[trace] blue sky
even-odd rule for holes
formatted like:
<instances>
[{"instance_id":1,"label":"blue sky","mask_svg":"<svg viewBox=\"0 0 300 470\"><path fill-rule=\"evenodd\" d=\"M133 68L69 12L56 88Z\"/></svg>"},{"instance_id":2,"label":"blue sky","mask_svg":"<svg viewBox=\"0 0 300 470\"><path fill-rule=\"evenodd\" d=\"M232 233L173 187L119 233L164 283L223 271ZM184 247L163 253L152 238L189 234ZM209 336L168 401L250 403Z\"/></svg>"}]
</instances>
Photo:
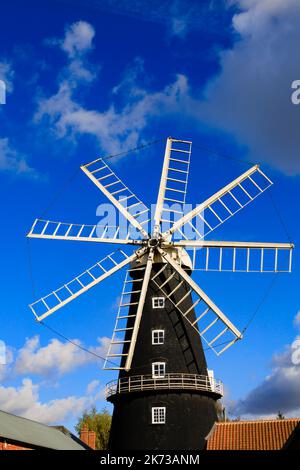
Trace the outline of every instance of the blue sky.
<instances>
[{"instance_id":1,"label":"blue sky","mask_svg":"<svg viewBox=\"0 0 300 470\"><path fill-rule=\"evenodd\" d=\"M155 202L165 144L168 135L193 141L192 165L187 202L198 203L249 168L248 160L261 162L264 170L275 183L271 191L297 248L299 227L299 207L298 200L300 163L298 126L300 109L290 103L291 82L300 77L293 54L300 39L297 26L300 8L296 1L278 2L248 0L216 2L186 2L182 0L165 2L61 1L51 2L1 2L0 77L7 84L7 103L0 106L0 184L2 216L2 256L1 337L7 344L8 364L0 369L0 408L49 423L62 423L72 427L81 411L95 402L98 408L104 407L103 386L115 375L101 370L101 364L36 323L27 305L38 297L57 287L111 251L113 247L39 240L30 241L35 291L33 295L28 266L28 245L25 235L35 217L83 223L97 223L96 208L105 200L78 167L100 155L108 156L157 139L158 143L144 150L111 160L112 166L147 205ZM226 405L235 413L250 417L275 415L279 409L290 416L299 414L300 370L291 361L292 345L299 332L299 318L297 250L295 250L293 275L278 275L274 287L242 341L218 358L207 351L208 365L226 385ZM116 301L122 289L123 274L118 274L48 319L48 324L68 337L101 354L113 329ZM270 285L273 275L210 273L195 274L195 279L241 330L245 326ZM264 195L210 235L210 239L289 242L268 195ZM204 148L237 158L232 160L217 157Z\"/></svg>"}]
</instances>

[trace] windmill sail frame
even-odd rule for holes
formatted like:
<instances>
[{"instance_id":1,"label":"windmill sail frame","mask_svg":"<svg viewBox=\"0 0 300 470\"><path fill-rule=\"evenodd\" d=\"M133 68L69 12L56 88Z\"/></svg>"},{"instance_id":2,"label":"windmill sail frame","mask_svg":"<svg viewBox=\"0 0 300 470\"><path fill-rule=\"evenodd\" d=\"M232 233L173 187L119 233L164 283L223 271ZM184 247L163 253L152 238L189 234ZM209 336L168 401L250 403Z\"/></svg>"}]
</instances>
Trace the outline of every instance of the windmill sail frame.
<instances>
[{"instance_id":1,"label":"windmill sail frame","mask_svg":"<svg viewBox=\"0 0 300 470\"><path fill-rule=\"evenodd\" d=\"M274 264L270 272L291 272L293 244L273 243L204 241L205 235L213 231L266 191L273 183L256 164L185 215L178 210L180 216L167 231L162 231L165 216L172 211L164 206L168 202L175 202L181 205L185 204L190 165L192 142L168 137L166 144L165 155L154 217L154 228L152 233L147 233L147 225L151 219L150 210L115 173L103 158L99 158L80 167L86 175L140 234L140 239L136 240L131 237L130 228L125 237L120 237L120 227L107 227L100 228L95 225L77 224L36 219L27 236L33 238L119 244L124 245L137 245L138 249L129 256L121 250L112 253L58 289L30 304L30 308L39 322L124 267L130 265L129 273L136 266L144 272L140 292L131 291L130 295L138 295L133 326L121 328L127 335L130 327L130 339L119 343L124 347L127 342L126 353L111 353L111 346L117 343L118 323L122 316L119 308L112 340L105 367L110 359L118 356L122 361L122 368L129 372L135 351L147 290L152 282L173 302L172 296L152 273L154 263L161 263L163 268L170 265L173 271L190 289L189 296L193 291L198 297L197 305L202 302L207 306L207 312L202 312L201 320L210 312L214 315L213 321L201 329L199 321L189 322L188 312L180 312L183 316L217 354L221 354L243 336L240 332L191 277L187 271L197 270L197 254L206 250L205 255L206 263L202 269L207 272L211 268L209 262L210 250L218 250L217 271L227 271L238 272L236 261L238 250L246 250L246 267L242 272L252 272L251 257L255 250L259 251L260 261L258 272L265 272L265 253L272 251L274 255ZM232 338L221 350L217 350L216 343L226 332L231 332ZM191 226L197 232L198 240L189 240L183 232L185 224ZM223 255L232 249L232 264L230 269L225 269ZM207 339L206 334L214 327L220 324L224 326L212 339ZM289 256L285 271L280 268L279 258L283 252ZM198 216L203 223L204 229L201 234L195 227L195 220ZM188 259L185 250L193 249L192 264L186 265ZM179 232L183 239L173 242L172 235ZM116 261L116 252L122 255L122 259ZM105 268L103 263L108 261L111 265ZM180 306L175 303L175 307L180 311ZM122 299L126 293L123 288Z\"/></svg>"}]
</instances>

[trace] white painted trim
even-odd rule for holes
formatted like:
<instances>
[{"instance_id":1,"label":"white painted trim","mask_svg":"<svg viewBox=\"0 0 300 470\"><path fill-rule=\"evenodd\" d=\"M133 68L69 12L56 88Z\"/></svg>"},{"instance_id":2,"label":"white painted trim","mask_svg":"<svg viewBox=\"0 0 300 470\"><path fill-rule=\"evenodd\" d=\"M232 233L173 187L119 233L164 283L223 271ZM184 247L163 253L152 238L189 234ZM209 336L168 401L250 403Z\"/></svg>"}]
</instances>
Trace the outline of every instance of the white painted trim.
<instances>
[{"instance_id":1,"label":"white painted trim","mask_svg":"<svg viewBox=\"0 0 300 470\"><path fill-rule=\"evenodd\" d=\"M154 296L156 297L152 297L152 308L155 309L161 309L165 308L165 297L161 296ZM159 301L162 300L163 302L163 306L157 305L155 305L155 301L157 300Z\"/></svg>"},{"instance_id":2,"label":"white painted trim","mask_svg":"<svg viewBox=\"0 0 300 470\"><path fill-rule=\"evenodd\" d=\"M160 225L162 212L166 189L168 169L169 169L169 163L171 150L172 140L170 137L168 137L165 150L165 154L161 178L156 207L154 218L155 230L157 233L160 232Z\"/></svg>"},{"instance_id":3,"label":"white painted trim","mask_svg":"<svg viewBox=\"0 0 300 470\"><path fill-rule=\"evenodd\" d=\"M152 267L154 255L154 250L150 249L144 276L143 284L142 285L141 292L138 304L135 322L134 327L131 338L130 346L129 348L125 366L125 370L128 371L130 370L138 333L141 319L145 301L149 282L151 274Z\"/></svg>"},{"instance_id":4,"label":"white painted trim","mask_svg":"<svg viewBox=\"0 0 300 470\"><path fill-rule=\"evenodd\" d=\"M156 330L152 330L152 345L157 346L155 345L160 345L164 344L165 340L165 330L163 329L154 329ZM157 342L155 342L155 335L157 335ZM162 334L162 341L159 340L161 339L160 337Z\"/></svg>"},{"instance_id":5,"label":"white painted trim","mask_svg":"<svg viewBox=\"0 0 300 470\"><path fill-rule=\"evenodd\" d=\"M154 424L165 424L166 422L166 407L161 407L153 406L151 412L151 423ZM162 411L163 416L161 418L160 413ZM157 422L155 416L156 414L157 411Z\"/></svg>"},{"instance_id":6,"label":"white painted trim","mask_svg":"<svg viewBox=\"0 0 300 470\"><path fill-rule=\"evenodd\" d=\"M152 377L155 378L164 378L166 374L166 362L160 361L155 361L157 362L152 362ZM155 367L157 366L159 367L159 371L157 375L155 372ZM160 369L162 365L164 370L162 374L160 374Z\"/></svg>"},{"instance_id":7,"label":"white painted trim","mask_svg":"<svg viewBox=\"0 0 300 470\"><path fill-rule=\"evenodd\" d=\"M278 243L256 242L245 242L223 241L216 241L186 240L182 240L170 243L165 243L166 247L171 246L180 247L178 246L189 247L205 247L203 248L210 247L233 248L264 248L269 249L267 248L274 249L293 249L295 244L287 243Z\"/></svg>"}]
</instances>

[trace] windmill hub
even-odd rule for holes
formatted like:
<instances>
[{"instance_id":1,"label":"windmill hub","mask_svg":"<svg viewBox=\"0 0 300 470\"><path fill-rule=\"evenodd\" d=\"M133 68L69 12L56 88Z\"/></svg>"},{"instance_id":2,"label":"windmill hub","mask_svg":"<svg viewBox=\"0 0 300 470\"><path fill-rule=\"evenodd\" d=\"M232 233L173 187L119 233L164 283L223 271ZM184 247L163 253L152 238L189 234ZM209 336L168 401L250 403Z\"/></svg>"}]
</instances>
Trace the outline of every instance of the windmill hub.
<instances>
[{"instance_id":1,"label":"windmill hub","mask_svg":"<svg viewBox=\"0 0 300 470\"><path fill-rule=\"evenodd\" d=\"M158 246L159 246L160 242L158 238L150 238L148 241L148 245L150 248L154 248Z\"/></svg>"}]
</instances>

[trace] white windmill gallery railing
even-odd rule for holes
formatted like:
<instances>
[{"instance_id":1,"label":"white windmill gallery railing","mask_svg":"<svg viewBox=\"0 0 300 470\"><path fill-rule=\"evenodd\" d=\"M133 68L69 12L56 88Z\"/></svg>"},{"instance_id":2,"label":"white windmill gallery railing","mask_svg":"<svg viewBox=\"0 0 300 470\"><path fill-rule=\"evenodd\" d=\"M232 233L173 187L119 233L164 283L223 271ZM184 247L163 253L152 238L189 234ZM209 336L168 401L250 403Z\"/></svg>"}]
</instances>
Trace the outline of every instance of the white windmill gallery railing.
<instances>
[{"instance_id":1,"label":"white windmill gallery railing","mask_svg":"<svg viewBox=\"0 0 300 470\"><path fill-rule=\"evenodd\" d=\"M171 374L166 374L162 377L154 377L151 375L141 375L125 377L118 380L113 380L106 385L106 399L116 394L144 391L162 390L171 389L176 390L181 389L215 393L223 397L223 383L220 381L206 375L191 374L183 373L169 373Z\"/></svg>"}]
</instances>

